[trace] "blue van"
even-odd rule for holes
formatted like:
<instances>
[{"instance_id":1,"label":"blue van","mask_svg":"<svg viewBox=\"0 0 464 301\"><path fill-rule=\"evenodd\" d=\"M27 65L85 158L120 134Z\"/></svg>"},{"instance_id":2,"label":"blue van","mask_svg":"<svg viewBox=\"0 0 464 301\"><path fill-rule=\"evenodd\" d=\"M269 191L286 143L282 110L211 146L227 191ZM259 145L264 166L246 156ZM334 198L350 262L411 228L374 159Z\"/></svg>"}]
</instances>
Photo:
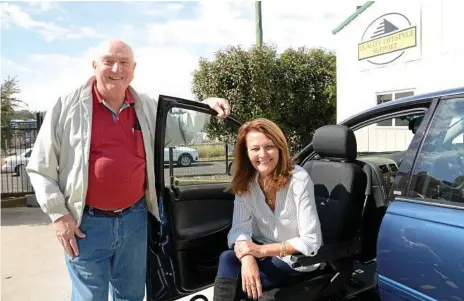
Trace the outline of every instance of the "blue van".
<instances>
[{"instance_id":1,"label":"blue van","mask_svg":"<svg viewBox=\"0 0 464 301\"><path fill-rule=\"evenodd\" d=\"M325 262L324 274L264 293L263 300L365 300L414 301L419 300L464 301L464 88L460 88L395 100L375 106L336 125L328 125L317 130L310 144L296 155L298 163L308 171L315 185L315 196L323 233L324 245L315 257L291 256L295 266L309 265L319 262ZM190 172L197 167L198 175L187 175L180 169L165 171L162 156L155 158L158 197L161 222L150 216L148 257L147 300L175 300L188 295L194 296L189 300L209 300L204 296L194 294L213 284L217 269L218 257L227 248L226 237L231 225L234 196L225 191L229 181L224 161L190 167ZM201 103L160 95L157 120L156 153L163 153L165 127L162 123L170 109L194 110L204 114L215 114ZM393 135L389 128L369 136L369 131L386 121L396 119L401 126ZM229 124L231 129L238 129L241 123L232 116L221 121ZM361 151L360 145L375 143L371 151ZM403 142L404 149L392 148L392 141Z\"/></svg>"}]
</instances>

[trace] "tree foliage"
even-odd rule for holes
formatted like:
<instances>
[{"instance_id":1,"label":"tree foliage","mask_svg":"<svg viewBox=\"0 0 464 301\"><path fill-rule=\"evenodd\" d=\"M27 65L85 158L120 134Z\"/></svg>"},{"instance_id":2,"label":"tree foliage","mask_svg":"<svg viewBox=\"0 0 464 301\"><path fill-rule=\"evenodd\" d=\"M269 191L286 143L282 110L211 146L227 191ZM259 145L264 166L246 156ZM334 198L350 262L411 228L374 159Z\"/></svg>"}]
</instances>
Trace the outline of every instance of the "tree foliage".
<instances>
[{"instance_id":1,"label":"tree foliage","mask_svg":"<svg viewBox=\"0 0 464 301\"><path fill-rule=\"evenodd\" d=\"M1 149L6 150L11 140L12 136L11 120L15 118L15 108L19 107L24 102L14 97L17 94L21 91L19 87L18 82L15 78L7 77L1 87Z\"/></svg>"},{"instance_id":2,"label":"tree foliage","mask_svg":"<svg viewBox=\"0 0 464 301\"><path fill-rule=\"evenodd\" d=\"M25 120L36 119L36 115L35 113L25 109L23 110L15 111L15 113L14 118L16 119Z\"/></svg>"},{"instance_id":3,"label":"tree foliage","mask_svg":"<svg viewBox=\"0 0 464 301\"><path fill-rule=\"evenodd\" d=\"M335 55L322 49L292 48L286 50L279 55L274 46L265 45L261 47L253 47L247 50L240 47L231 46L222 51L217 52L213 60L200 59L199 66L193 74L193 93L198 100L211 96L224 97L231 102L232 112L243 122L262 117L271 119L281 127L286 136L292 151L297 151L309 143L315 130L322 125L335 122L336 76ZM209 136L227 142L232 142L236 134L237 129L226 123L214 118L209 122L206 130Z\"/></svg>"}]
</instances>

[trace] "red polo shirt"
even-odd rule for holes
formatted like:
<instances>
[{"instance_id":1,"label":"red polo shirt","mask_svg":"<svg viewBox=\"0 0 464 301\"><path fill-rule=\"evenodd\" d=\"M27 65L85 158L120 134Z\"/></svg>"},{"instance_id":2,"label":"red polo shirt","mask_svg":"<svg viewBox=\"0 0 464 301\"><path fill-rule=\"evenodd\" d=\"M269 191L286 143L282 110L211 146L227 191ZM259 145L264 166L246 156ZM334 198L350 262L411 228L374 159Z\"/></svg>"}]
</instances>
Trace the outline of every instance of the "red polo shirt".
<instances>
[{"instance_id":1,"label":"red polo shirt","mask_svg":"<svg viewBox=\"0 0 464 301\"><path fill-rule=\"evenodd\" d=\"M126 101L118 113L111 110L104 102L94 83L93 88L93 103L92 128L89 163L89 174L86 204L100 209L109 210L129 207L145 195L146 168L145 153L141 130L133 107L134 101L128 90L126 94Z\"/></svg>"}]
</instances>

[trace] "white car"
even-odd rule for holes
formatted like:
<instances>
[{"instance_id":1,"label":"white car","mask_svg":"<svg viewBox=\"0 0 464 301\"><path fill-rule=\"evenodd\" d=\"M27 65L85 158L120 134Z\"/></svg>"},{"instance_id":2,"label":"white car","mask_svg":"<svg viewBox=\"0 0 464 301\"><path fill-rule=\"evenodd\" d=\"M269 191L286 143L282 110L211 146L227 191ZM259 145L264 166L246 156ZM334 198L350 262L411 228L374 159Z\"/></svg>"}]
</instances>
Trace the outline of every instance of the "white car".
<instances>
[{"instance_id":1,"label":"white car","mask_svg":"<svg viewBox=\"0 0 464 301\"><path fill-rule=\"evenodd\" d=\"M15 175L20 175L20 170L21 166L26 166L29 161L32 150L32 148L27 148L25 151L18 155L15 155L7 157L2 161L2 166L1 168L2 172L14 172L17 174Z\"/></svg>"},{"instance_id":2,"label":"white car","mask_svg":"<svg viewBox=\"0 0 464 301\"><path fill-rule=\"evenodd\" d=\"M192 148L178 146L180 147L174 147L173 150L173 162L177 164L177 166L184 167L189 167L193 162L198 161L199 158L198 151ZM169 163L169 148L164 148L164 161L165 163Z\"/></svg>"},{"instance_id":3,"label":"white car","mask_svg":"<svg viewBox=\"0 0 464 301\"><path fill-rule=\"evenodd\" d=\"M20 154L7 157L3 160L1 168L2 172L13 172L17 174L15 175L20 175L20 170L21 166L25 166L28 164L32 150L32 148L29 148ZM173 147L173 160L178 166L183 167L189 167L193 162L198 161L199 157L198 155L198 151L192 148L186 147ZM169 163L169 148L164 148L164 159L165 163Z\"/></svg>"}]
</instances>

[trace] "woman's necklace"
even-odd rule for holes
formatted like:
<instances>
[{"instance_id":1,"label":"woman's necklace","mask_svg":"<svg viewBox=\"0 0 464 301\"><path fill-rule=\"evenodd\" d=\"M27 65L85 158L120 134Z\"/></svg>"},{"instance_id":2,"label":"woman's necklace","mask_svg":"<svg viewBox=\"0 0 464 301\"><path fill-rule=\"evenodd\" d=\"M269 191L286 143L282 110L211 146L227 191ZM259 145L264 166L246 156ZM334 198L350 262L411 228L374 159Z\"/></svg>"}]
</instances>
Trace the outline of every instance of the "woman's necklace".
<instances>
[{"instance_id":1,"label":"woman's necklace","mask_svg":"<svg viewBox=\"0 0 464 301\"><path fill-rule=\"evenodd\" d=\"M266 203L270 206L272 207L273 205L274 207L274 203L271 197L269 196L264 192L265 198Z\"/></svg>"},{"instance_id":2,"label":"woman's necklace","mask_svg":"<svg viewBox=\"0 0 464 301\"><path fill-rule=\"evenodd\" d=\"M274 205L274 201L273 203L272 197L271 197L266 193L266 189L264 183L261 182L264 182L260 180L259 183L261 189L265 197L265 201L268 205L269 206L272 208Z\"/></svg>"}]
</instances>

